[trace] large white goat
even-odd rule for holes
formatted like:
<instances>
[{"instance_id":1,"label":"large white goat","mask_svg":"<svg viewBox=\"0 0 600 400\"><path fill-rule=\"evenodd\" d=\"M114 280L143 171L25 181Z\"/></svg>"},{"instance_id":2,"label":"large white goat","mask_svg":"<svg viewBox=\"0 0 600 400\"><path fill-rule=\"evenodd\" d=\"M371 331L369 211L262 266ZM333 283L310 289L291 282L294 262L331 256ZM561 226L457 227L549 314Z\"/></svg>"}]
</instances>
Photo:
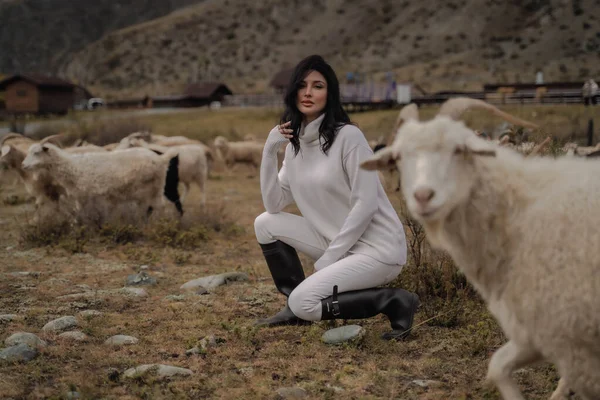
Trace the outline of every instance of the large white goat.
<instances>
[{"instance_id":1,"label":"large white goat","mask_svg":"<svg viewBox=\"0 0 600 400\"><path fill-rule=\"evenodd\" d=\"M401 175L401 189L411 215L423 225L429 241L434 247L446 250L483 298L509 339L490 359L487 380L496 384L504 399L518 400L524 398L510 374L517 369L544 360L554 363L562 379L551 399L564 399L569 388L585 400L600 399L600 249L600 163L588 159L528 157L478 137L458 119L462 112L472 107L484 108L516 124L528 124L482 101L460 98L447 101L433 120L420 123L416 106L412 117L399 130L393 145L377 153L362 165L366 170L396 165Z\"/></svg>"},{"instance_id":2,"label":"large white goat","mask_svg":"<svg viewBox=\"0 0 600 400\"><path fill-rule=\"evenodd\" d=\"M31 146L22 164L23 169L27 171L47 170L58 184L65 189L67 196L74 201L76 209L80 210L83 202L92 198L100 198L111 204L117 204L121 202L133 202L148 214L164 204L163 194L176 205L178 211L182 213L177 190L177 178L178 157L162 157L147 149L138 148L108 152L97 152L73 155L51 144L38 144Z\"/></svg>"}]
</instances>

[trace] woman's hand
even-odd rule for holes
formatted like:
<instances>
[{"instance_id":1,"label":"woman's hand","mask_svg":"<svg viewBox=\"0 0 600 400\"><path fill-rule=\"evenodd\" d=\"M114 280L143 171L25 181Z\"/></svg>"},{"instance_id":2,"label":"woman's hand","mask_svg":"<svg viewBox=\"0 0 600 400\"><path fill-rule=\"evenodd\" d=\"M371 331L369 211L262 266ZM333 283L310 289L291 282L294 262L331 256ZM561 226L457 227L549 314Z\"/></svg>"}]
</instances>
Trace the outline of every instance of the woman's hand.
<instances>
[{"instance_id":1,"label":"woman's hand","mask_svg":"<svg viewBox=\"0 0 600 400\"><path fill-rule=\"evenodd\" d=\"M291 121L289 121L285 123L277 126L279 133L287 139L292 139L293 137L293 129L290 129L291 123Z\"/></svg>"}]
</instances>

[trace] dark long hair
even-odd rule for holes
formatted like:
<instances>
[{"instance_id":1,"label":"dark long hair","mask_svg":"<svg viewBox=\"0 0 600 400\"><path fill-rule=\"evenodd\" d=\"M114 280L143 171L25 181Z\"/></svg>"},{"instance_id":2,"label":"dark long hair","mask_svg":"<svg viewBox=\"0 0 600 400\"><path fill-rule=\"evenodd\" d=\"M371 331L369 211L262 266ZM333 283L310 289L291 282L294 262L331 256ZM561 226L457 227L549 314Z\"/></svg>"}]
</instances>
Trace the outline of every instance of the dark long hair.
<instances>
[{"instance_id":1,"label":"dark long hair","mask_svg":"<svg viewBox=\"0 0 600 400\"><path fill-rule=\"evenodd\" d=\"M319 139L323 153L327 154L335 139L339 128L347 124L352 124L351 120L343 108L341 102L339 84L336 74L330 65L319 55L312 55L300 61L295 68L287 88L284 100L286 108L280 120L281 124L291 120L291 127L294 137L290 139L296 156L300 150L299 133L302 121L304 116L297 108L297 93L303 81L308 74L313 71L317 71L323 75L327 83L327 99L325 107L323 111L324 118L319 128Z\"/></svg>"}]
</instances>

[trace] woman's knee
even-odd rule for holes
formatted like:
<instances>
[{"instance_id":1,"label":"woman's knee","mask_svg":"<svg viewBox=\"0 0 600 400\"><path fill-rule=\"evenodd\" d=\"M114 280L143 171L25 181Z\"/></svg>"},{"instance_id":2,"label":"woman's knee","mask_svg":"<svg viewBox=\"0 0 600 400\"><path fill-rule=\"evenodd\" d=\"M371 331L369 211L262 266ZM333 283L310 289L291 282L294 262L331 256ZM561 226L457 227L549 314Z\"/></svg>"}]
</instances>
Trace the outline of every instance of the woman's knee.
<instances>
[{"instance_id":1,"label":"woman's knee","mask_svg":"<svg viewBox=\"0 0 600 400\"><path fill-rule=\"evenodd\" d=\"M321 318L321 300L310 296L299 286L291 293L288 299L288 305L292 312L299 318L309 321L319 321Z\"/></svg>"},{"instance_id":2,"label":"woman's knee","mask_svg":"<svg viewBox=\"0 0 600 400\"><path fill-rule=\"evenodd\" d=\"M271 234L271 229L269 229L273 226L274 216L277 214L269 214L268 212L264 212L255 218L254 224L255 234L258 242L262 244L266 244L274 242L275 240Z\"/></svg>"}]
</instances>

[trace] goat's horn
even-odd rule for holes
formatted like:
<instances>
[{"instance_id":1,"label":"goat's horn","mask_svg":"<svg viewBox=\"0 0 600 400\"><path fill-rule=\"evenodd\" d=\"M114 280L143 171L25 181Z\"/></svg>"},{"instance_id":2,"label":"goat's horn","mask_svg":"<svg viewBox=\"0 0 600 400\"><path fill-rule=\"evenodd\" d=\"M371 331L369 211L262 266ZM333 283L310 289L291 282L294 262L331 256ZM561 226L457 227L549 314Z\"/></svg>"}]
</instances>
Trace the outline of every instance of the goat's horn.
<instances>
[{"instance_id":1,"label":"goat's horn","mask_svg":"<svg viewBox=\"0 0 600 400\"><path fill-rule=\"evenodd\" d=\"M48 136L40 140L40 144L50 143L59 146L57 147L61 147L60 144L60 142L56 142L53 140L58 139L59 139L63 137L63 134L61 133L57 134L56 134Z\"/></svg>"},{"instance_id":2,"label":"goat's horn","mask_svg":"<svg viewBox=\"0 0 600 400\"><path fill-rule=\"evenodd\" d=\"M444 102L439 110L438 115L444 115L456 120L460 119L463 113L472 108L481 108L491 112L495 115L513 124L535 129L540 127L538 125L521 119L507 113L484 101L477 99L462 97L448 99Z\"/></svg>"}]
</instances>

